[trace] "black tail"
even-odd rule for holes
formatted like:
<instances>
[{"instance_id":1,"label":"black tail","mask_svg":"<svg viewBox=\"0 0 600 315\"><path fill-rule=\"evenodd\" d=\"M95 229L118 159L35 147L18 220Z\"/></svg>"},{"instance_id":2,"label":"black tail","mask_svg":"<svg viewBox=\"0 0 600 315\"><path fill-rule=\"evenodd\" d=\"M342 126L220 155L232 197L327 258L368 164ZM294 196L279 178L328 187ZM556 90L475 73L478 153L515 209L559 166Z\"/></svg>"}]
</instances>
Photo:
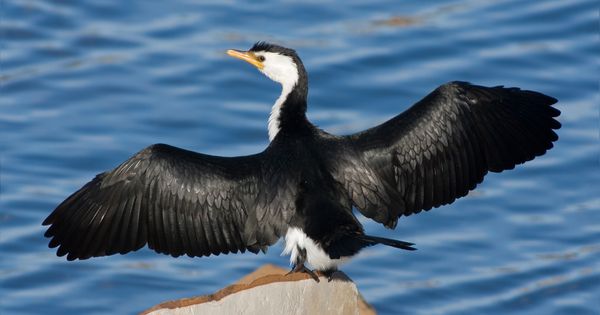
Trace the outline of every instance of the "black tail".
<instances>
[{"instance_id":1,"label":"black tail","mask_svg":"<svg viewBox=\"0 0 600 315\"><path fill-rule=\"evenodd\" d=\"M385 238L373 236L365 235L361 235L359 238L366 243L367 246L371 246L377 244L382 244L393 247L406 250L415 250L417 249L411 246L415 245L413 243L396 240Z\"/></svg>"}]
</instances>

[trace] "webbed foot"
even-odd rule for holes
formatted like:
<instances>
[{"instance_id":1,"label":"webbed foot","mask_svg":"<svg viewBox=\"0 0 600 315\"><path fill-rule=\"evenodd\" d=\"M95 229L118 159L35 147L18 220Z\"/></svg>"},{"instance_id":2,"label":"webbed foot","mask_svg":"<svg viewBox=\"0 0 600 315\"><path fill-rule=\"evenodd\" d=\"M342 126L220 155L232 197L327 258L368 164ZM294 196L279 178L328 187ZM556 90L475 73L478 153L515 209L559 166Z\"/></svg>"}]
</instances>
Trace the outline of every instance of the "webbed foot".
<instances>
[{"instance_id":1,"label":"webbed foot","mask_svg":"<svg viewBox=\"0 0 600 315\"><path fill-rule=\"evenodd\" d=\"M305 267L304 264L295 264L291 271L286 274L287 275L298 272L305 273L311 276L316 282L320 282L318 275L313 271Z\"/></svg>"},{"instance_id":2,"label":"webbed foot","mask_svg":"<svg viewBox=\"0 0 600 315\"><path fill-rule=\"evenodd\" d=\"M331 282L335 273L338 270L336 269L327 269L329 270L320 271L320 273L327 277L329 283L330 282Z\"/></svg>"}]
</instances>

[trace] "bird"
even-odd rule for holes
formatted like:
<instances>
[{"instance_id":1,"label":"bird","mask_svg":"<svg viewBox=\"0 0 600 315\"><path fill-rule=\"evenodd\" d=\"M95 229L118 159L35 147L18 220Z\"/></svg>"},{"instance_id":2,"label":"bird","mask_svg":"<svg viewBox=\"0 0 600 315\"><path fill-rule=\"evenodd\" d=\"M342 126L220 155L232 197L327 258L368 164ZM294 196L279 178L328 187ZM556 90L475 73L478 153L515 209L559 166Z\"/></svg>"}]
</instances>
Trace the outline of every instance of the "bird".
<instances>
[{"instance_id":1,"label":"bird","mask_svg":"<svg viewBox=\"0 0 600 315\"><path fill-rule=\"evenodd\" d=\"M502 172L546 153L558 139L556 132L561 126L557 118L561 112L553 106L558 100L538 92L500 86L486 87L460 81L453 81L441 85L402 113L375 127L349 135L333 135L312 124L307 118L308 74L295 50L267 42L257 42L248 50L227 50L228 55L247 62L281 86L281 93L272 106L268 120L268 145L262 152L247 156L225 157L203 154L164 144L153 144L143 149L112 170L100 173L57 206L43 222L50 248L58 247L56 254L70 260L129 253L147 246L156 252L176 257L184 255L195 257L244 252L265 252L280 239L284 239L283 254L290 255L291 271L306 273L319 282L318 273L331 277L338 267L366 247L381 244L405 250L415 250L414 243L367 235L354 210L390 229L395 229L399 218L449 204L473 190L489 172Z\"/></svg>"}]
</instances>

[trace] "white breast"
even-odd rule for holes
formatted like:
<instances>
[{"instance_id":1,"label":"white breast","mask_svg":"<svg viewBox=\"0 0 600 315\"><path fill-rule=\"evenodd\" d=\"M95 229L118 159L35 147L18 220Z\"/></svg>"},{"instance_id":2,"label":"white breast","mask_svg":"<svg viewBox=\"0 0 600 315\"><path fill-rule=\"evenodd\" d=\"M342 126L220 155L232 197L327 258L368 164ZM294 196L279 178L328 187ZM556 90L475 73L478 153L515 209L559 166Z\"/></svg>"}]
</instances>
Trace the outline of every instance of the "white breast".
<instances>
[{"instance_id":1,"label":"white breast","mask_svg":"<svg viewBox=\"0 0 600 315\"><path fill-rule=\"evenodd\" d=\"M327 253L313 240L309 237L299 228L295 227L291 227L287 231L285 238L285 247L281 255L290 255L290 263L294 264L299 254L298 248L304 249L306 252L306 261L312 268L323 271L331 269L336 269L338 265L348 260L348 257L343 257L339 259L331 259Z\"/></svg>"}]
</instances>

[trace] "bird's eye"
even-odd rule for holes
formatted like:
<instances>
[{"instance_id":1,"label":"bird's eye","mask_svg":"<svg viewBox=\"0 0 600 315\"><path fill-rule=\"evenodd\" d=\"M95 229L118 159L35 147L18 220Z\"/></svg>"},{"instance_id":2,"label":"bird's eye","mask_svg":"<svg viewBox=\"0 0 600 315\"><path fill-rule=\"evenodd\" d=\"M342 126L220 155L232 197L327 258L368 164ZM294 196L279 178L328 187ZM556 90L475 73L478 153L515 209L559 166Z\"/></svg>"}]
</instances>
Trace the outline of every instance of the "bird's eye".
<instances>
[{"instance_id":1,"label":"bird's eye","mask_svg":"<svg viewBox=\"0 0 600 315\"><path fill-rule=\"evenodd\" d=\"M257 59L262 62L265 61L265 57L263 56L258 56L258 58Z\"/></svg>"}]
</instances>

